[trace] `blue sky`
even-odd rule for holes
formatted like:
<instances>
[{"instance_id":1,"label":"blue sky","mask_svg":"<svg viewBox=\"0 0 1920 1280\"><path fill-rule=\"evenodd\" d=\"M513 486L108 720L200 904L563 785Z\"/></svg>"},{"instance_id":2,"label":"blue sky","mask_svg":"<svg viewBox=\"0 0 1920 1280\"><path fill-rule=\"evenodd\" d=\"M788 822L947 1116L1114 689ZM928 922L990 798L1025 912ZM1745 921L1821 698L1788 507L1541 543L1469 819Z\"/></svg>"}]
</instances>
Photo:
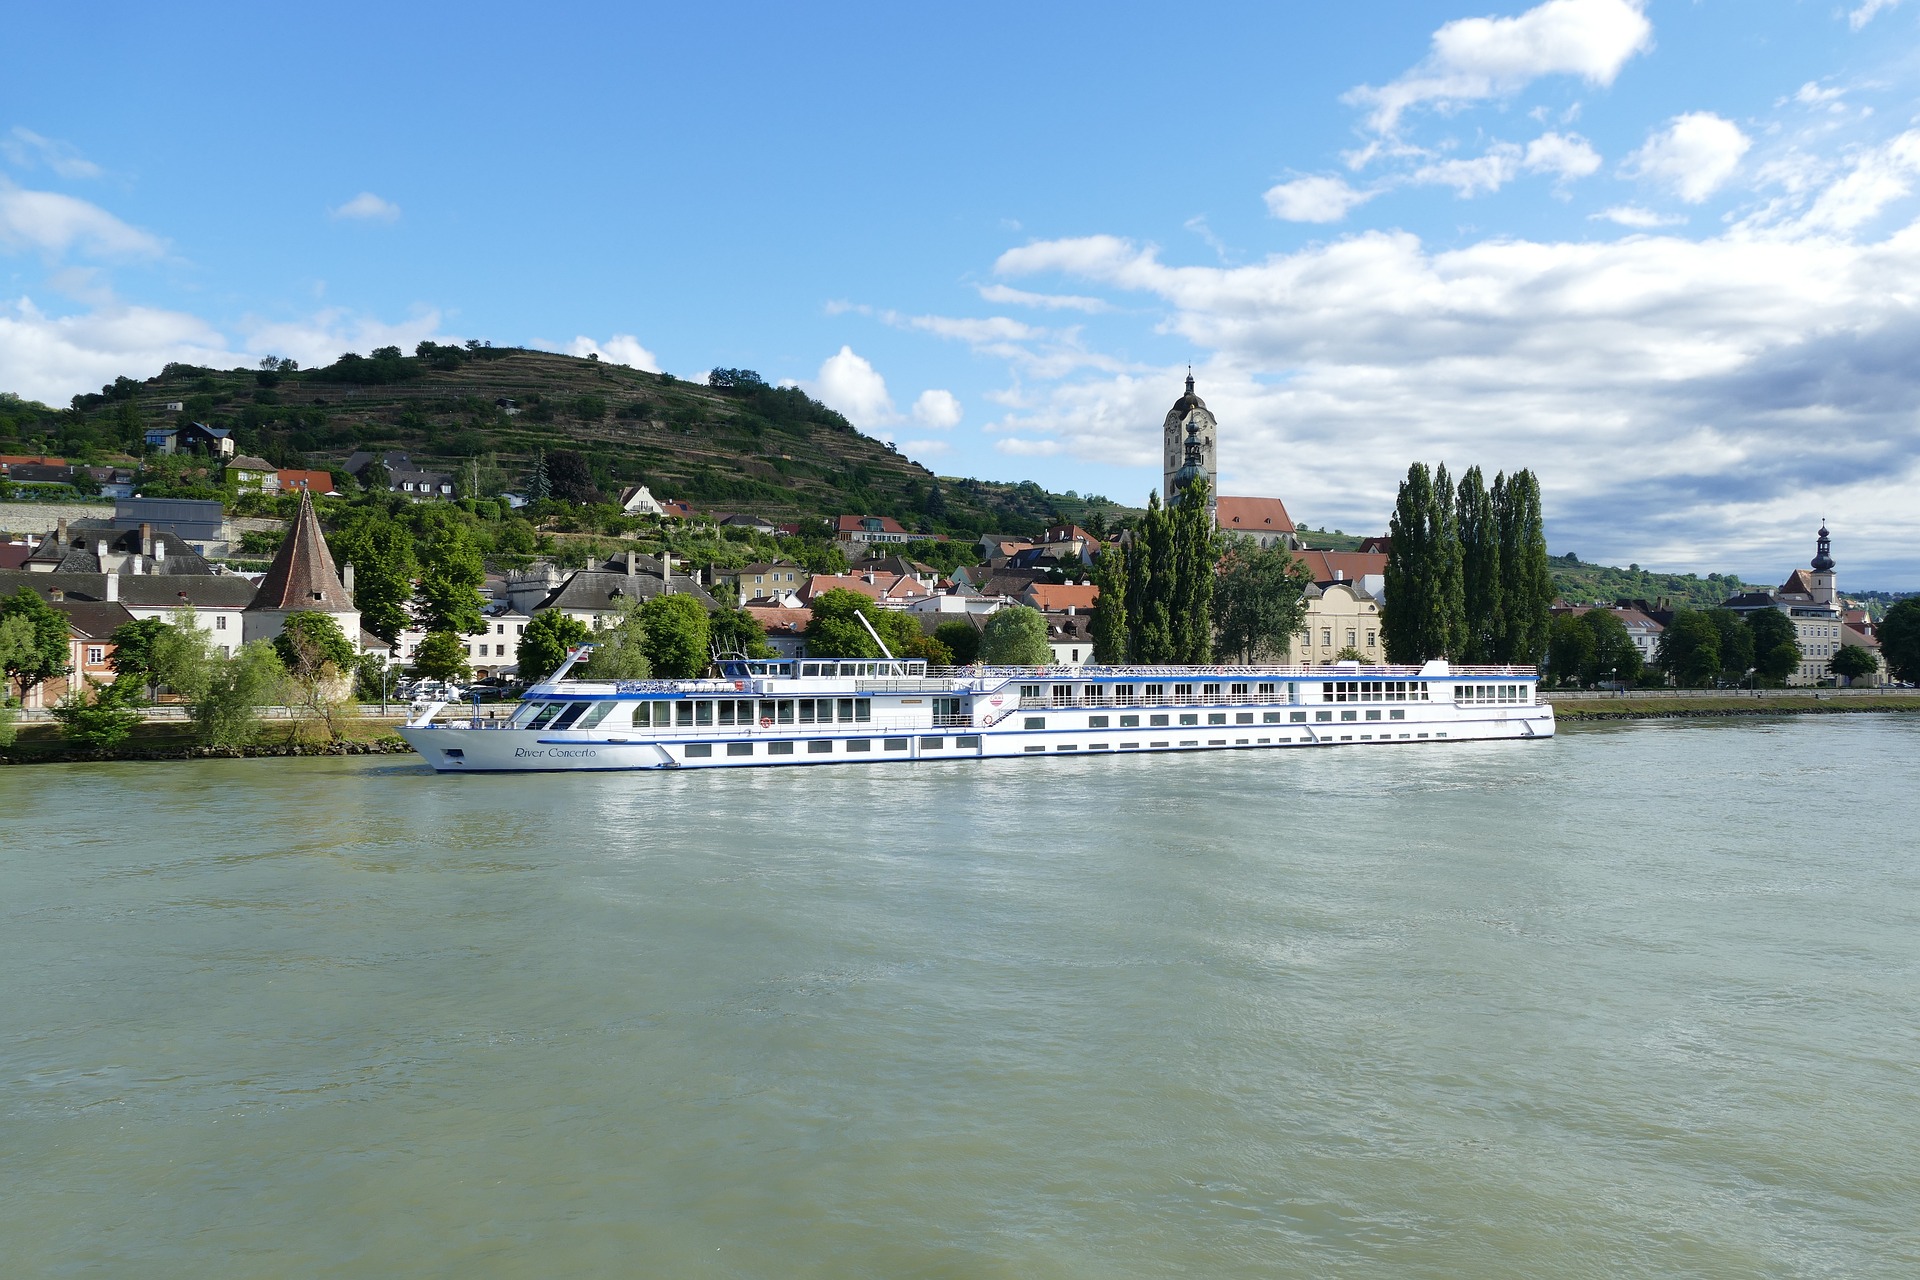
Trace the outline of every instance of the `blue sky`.
<instances>
[{"instance_id":1,"label":"blue sky","mask_svg":"<svg viewBox=\"0 0 1920 1280\"><path fill-rule=\"evenodd\" d=\"M272 352L310 363L389 342L468 337L586 352L687 376L725 364L800 383L940 472L1016 478L1137 502L1157 483L1158 424L1190 361L1221 424L1223 488L1284 497L1298 520L1378 531L1408 460L1534 468L1544 480L1553 548L1623 563L1773 577L1806 560L1819 519L1832 523L1844 584L1920 587L1920 360L1916 0L1550 0L1356 5L505 7L54 6L6 3L10 70L0 85L0 388L59 403L122 372L145 376L171 358L238 364Z\"/></svg>"}]
</instances>

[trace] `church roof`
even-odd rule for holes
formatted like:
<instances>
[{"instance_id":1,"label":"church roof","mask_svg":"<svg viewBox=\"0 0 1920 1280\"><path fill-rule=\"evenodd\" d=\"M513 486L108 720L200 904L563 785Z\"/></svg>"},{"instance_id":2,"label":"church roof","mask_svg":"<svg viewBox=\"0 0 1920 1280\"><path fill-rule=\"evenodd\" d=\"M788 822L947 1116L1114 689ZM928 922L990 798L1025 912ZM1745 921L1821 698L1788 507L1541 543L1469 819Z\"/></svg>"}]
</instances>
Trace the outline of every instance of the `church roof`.
<instances>
[{"instance_id":1,"label":"church roof","mask_svg":"<svg viewBox=\"0 0 1920 1280\"><path fill-rule=\"evenodd\" d=\"M315 515L309 491L301 490L299 509L288 537L283 542L248 609L252 611L293 611L352 612L356 606L340 579Z\"/></svg>"},{"instance_id":2,"label":"church roof","mask_svg":"<svg viewBox=\"0 0 1920 1280\"><path fill-rule=\"evenodd\" d=\"M1276 498L1219 496L1216 503L1218 527L1224 531L1259 533L1293 533L1295 526L1281 500Z\"/></svg>"},{"instance_id":3,"label":"church roof","mask_svg":"<svg viewBox=\"0 0 1920 1280\"><path fill-rule=\"evenodd\" d=\"M1196 409L1205 411L1205 401L1197 395L1193 376L1189 373L1186 379L1184 394L1175 401L1167 416L1169 422L1184 420L1187 414Z\"/></svg>"}]
</instances>

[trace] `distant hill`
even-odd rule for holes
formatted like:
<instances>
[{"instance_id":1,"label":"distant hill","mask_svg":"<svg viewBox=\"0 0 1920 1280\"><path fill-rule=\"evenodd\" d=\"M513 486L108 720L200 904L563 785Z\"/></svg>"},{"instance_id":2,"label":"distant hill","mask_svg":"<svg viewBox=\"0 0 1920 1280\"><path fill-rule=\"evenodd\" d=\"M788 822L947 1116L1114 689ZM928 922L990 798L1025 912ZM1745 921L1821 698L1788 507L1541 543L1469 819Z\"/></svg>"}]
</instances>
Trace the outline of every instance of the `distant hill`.
<instances>
[{"instance_id":1,"label":"distant hill","mask_svg":"<svg viewBox=\"0 0 1920 1280\"><path fill-rule=\"evenodd\" d=\"M1669 600L1673 605L1697 608L1719 605L1731 596L1746 591L1766 589L1762 585L1743 582L1737 575L1713 573L1703 578L1693 574L1663 574L1640 569L1636 564L1624 569L1581 562L1574 553L1553 557L1550 563L1555 587L1561 598L1572 604L1612 603L1619 599Z\"/></svg>"},{"instance_id":2,"label":"distant hill","mask_svg":"<svg viewBox=\"0 0 1920 1280\"><path fill-rule=\"evenodd\" d=\"M240 450L285 467L337 468L355 449L405 451L421 467L496 477L518 489L538 454L570 449L583 455L597 485L611 496L623 485L645 483L657 497L685 500L700 510L719 509L789 519L850 513L894 516L910 529L929 533L1032 532L1054 517L1084 522L1126 513L1100 498L1049 493L1038 485L939 477L796 388L772 388L749 371L722 371L721 386L707 386L588 359L516 348L421 346L409 357L390 347L310 371L291 368L219 370L176 364L146 382L122 378L60 412L13 397L0 397L0 453L42 449L86 461L138 454L145 429L187 420L234 428Z\"/></svg>"}]
</instances>

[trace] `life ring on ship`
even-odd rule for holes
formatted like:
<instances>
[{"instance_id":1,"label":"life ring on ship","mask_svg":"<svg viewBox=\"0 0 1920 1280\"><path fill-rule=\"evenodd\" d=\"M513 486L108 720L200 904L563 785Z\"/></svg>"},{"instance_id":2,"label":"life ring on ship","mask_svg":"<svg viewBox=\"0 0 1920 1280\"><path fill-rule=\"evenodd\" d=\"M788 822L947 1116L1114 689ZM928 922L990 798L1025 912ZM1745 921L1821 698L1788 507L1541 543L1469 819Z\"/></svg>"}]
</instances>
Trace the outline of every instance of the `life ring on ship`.
<instances>
[{"instance_id":1,"label":"life ring on ship","mask_svg":"<svg viewBox=\"0 0 1920 1280\"><path fill-rule=\"evenodd\" d=\"M759 722L760 728L771 728L775 721L770 717L762 717Z\"/></svg>"},{"instance_id":2,"label":"life ring on ship","mask_svg":"<svg viewBox=\"0 0 1920 1280\"><path fill-rule=\"evenodd\" d=\"M733 686L736 691L743 691L745 686L744 681L734 681Z\"/></svg>"}]
</instances>

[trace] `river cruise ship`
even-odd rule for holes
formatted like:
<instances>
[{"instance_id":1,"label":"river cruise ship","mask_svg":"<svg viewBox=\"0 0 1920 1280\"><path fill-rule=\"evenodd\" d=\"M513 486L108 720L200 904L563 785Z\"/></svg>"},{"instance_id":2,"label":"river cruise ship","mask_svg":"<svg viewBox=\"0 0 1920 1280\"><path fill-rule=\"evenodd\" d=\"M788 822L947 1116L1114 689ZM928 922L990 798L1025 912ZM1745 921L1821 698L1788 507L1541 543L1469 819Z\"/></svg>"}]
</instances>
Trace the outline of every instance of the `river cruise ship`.
<instances>
[{"instance_id":1,"label":"river cruise ship","mask_svg":"<svg viewBox=\"0 0 1920 1280\"><path fill-rule=\"evenodd\" d=\"M997 667L929 668L925 661L894 659L720 660L713 679L598 681L567 678L584 645L550 678L529 690L509 715L481 716L442 701L421 706L400 732L434 769L445 772L714 768L1220 750L1269 750L1551 738L1554 710L1538 699L1533 667L1452 666L1441 660L1418 666Z\"/></svg>"}]
</instances>

